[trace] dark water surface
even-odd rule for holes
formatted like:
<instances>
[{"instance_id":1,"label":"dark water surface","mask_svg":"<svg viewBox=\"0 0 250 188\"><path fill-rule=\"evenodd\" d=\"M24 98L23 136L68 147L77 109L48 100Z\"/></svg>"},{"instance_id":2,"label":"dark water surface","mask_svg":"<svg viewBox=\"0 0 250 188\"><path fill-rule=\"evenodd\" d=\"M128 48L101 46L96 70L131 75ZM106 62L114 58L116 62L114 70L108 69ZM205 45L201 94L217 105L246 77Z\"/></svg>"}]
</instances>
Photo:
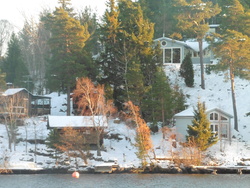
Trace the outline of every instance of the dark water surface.
<instances>
[{"instance_id":1,"label":"dark water surface","mask_svg":"<svg viewBox=\"0 0 250 188\"><path fill-rule=\"evenodd\" d=\"M225 174L213 175L202 175L162 174L81 174L79 179L75 179L71 177L71 174L38 174L36 175L0 175L0 187L3 188L79 188L124 188L159 188L163 187L176 188L231 188L250 188L250 175Z\"/></svg>"}]
</instances>

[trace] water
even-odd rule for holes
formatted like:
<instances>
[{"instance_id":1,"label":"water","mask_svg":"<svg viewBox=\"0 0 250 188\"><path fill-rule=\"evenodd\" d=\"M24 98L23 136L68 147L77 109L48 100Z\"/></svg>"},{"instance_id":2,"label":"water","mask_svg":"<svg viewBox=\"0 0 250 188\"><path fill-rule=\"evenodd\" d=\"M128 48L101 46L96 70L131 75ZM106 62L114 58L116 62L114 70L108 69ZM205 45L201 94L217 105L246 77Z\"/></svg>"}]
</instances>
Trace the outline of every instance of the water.
<instances>
[{"instance_id":1,"label":"water","mask_svg":"<svg viewBox=\"0 0 250 188\"><path fill-rule=\"evenodd\" d=\"M206 175L191 175L169 174L81 174L79 179L72 178L70 174L39 174L35 175L0 175L0 187L7 188L100 188L158 188L164 187L175 188L212 188L216 187L223 188L250 188L250 175L243 174L243 175L232 174Z\"/></svg>"}]
</instances>

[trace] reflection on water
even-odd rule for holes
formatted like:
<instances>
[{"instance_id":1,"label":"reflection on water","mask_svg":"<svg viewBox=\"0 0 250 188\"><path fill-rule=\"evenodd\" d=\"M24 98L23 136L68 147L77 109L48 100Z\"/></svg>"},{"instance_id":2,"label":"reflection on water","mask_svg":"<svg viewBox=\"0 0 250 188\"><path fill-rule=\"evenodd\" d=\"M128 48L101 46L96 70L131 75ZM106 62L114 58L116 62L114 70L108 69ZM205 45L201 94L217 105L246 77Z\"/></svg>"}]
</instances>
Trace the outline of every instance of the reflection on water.
<instances>
[{"instance_id":1,"label":"reflection on water","mask_svg":"<svg viewBox=\"0 0 250 188\"><path fill-rule=\"evenodd\" d=\"M36 175L0 175L0 187L17 188L76 188L80 187L87 188L97 188L101 187L106 188L133 188L137 187L142 188L159 188L163 187L176 188L180 188L184 187L191 188L208 188L212 187L225 188L250 188L250 175L239 175L235 174L217 175L192 175L170 174L81 174L79 179L72 178L70 174L38 174Z\"/></svg>"}]
</instances>

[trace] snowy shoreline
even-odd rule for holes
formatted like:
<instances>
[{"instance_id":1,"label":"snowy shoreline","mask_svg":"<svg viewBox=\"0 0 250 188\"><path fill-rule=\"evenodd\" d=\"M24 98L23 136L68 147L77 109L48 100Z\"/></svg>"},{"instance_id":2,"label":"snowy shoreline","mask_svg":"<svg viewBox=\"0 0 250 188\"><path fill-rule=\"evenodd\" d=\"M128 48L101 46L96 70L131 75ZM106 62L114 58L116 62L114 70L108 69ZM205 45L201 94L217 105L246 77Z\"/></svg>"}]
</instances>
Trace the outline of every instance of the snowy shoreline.
<instances>
[{"instance_id":1,"label":"snowy shoreline","mask_svg":"<svg viewBox=\"0 0 250 188\"><path fill-rule=\"evenodd\" d=\"M246 166L231 166L233 167L225 166L193 166L181 168L179 167L163 168L159 166L153 168L153 169L149 167L142 171L140 168L117 169L111 172L96 172L94 168L79 169L59 168L37 169L10 169L11 171L0 173L0 175L11 174L15 175L20 174L71 174L76 171L80 173L81 174L131 174L214 174L212 175L221 174L250 174L250 167ZM5 169L0 169L1 170L7 170Z\"/></svg>"}]
</instances>

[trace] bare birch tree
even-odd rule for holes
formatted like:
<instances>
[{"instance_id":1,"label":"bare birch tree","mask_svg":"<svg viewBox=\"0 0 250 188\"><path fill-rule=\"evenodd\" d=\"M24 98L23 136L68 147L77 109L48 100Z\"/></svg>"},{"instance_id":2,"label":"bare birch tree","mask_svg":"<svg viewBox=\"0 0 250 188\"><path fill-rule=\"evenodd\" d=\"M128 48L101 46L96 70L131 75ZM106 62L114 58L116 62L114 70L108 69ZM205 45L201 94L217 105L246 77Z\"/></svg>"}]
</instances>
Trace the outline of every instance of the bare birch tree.
<instances>
[{"instance_id":1,"label":"bare birch tree","mask_svg":"<svg viewBox=\"0 0 250 188\"><path fill-rule=\"evenodd\" d=\"M12 33L14 29L13 27L8 20L0 20L0 57L1 57L4 50L4 44L10 39L11 33Z\"/></svg>"},{"instance_id":2,"label":"bare birch tree","mask_svg":"<svg viewBox=\"0 0 250 188\"><path fill-rule=\"evenodd\" d=\"M7 131L9 146L9 150L12 151L12 143L15 152L16 143L16 139L18 127L17 126L17 121L22 118L28 114L28 100L25 95L24 97L22 94L18 95L2 96L0 98L0 113L3 117L5 121L6 133Z\"/></svg>"},{"instance_id":3,"label":"bare birch tree","mask_svg":"<svg viewBox=\"0 0 250 188\"><path fill-rule=\"evenodd\" d=\"M99 85L101 84L96 85L88 78L79 78L78 80L77 78L76 88L73 92L73 98L75 98L78 108L80 112L80 115L91 116L92 116L93 126L94 124L94 130L96 131L97 155L101 157L101 145L100 140L102 132L103 134L104 128L104 124L102 123L106 123L101 119L103 118L110 113L115 113L116 111L112 104L113 104L112 101L106 101L104 87L104 85ZM95 116L102 116L96 120Z\"/></svg>"}]
</instances>

